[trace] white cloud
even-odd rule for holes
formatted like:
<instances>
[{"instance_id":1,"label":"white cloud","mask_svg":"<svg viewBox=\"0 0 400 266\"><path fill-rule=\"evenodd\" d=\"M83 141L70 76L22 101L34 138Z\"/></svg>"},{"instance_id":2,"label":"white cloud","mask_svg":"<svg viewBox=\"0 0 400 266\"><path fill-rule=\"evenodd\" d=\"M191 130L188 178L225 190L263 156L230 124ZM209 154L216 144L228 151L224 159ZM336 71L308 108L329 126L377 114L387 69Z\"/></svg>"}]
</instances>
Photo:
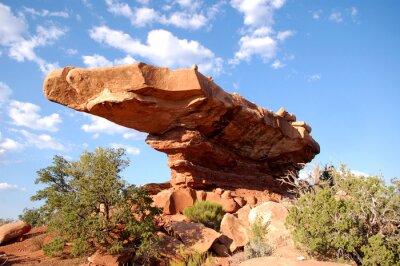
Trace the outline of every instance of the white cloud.
<instances>
[{"instance_id":1,"label":"white cloud","mask_svg":"<svg viewBox=\"0 0 400 266\"><path fill-rule=\"evenodd\" d=\"M280 60L276 59L271 65L271 67L275 69L279 69L285 67L285 63L284 65Z\"/></svg>"},{"instance_id":2,"label":"white cloud","mask_svg":"<svg viewBox=\"0 0 400 266\"><path fill-rule=\"evenodd\" d=\"M40 25L36 27L36 34L30 37L27 31L27 25L22 15L18 17L14 15L9 7L0 3L0 45L5 46L8 50L8 55L12 58L20 62L26 61L24 60L35 62L43 73L47 73L59 67L57 63L50 63L38 56L35 52L35 48L42 47L52 44L56 40L66 33L66 29L62 29L52 25L44 27Z\"/></svg>"},{"instance_id":3,"label":"white cloud","mask_svg":"<svg viewBox=\"0 0 400 266\"><path fill-rule=\"evenodd\" d=\"M282 31L278 32L278 34L276 36L277 39L282 42L286 40L288 38L294 35L294 32L289 30L285 30L287 31Z\"/></svg>"},{"instance_id":4,"label":"white cloud","mask_svg":"<svg viewBox=\"0 0 400 266\"><path fill-rule=\"evenodd\" d=\"M107 10L112 14L125 17L130 20L131 24L134 26L141 27L157 23L165 25L172 25L179 28L192 29L196 30L206 26L210 26L210 21L216 17L225 1L220 1L213 5L207 8L201 9L202 2L198 1L180 0L174 1L180 6L180 10L175 10L168 14L163 14L148 6L137 7L133 8L126 3L113 0L106 0ZM168 8L163 10L166 11L173 9L169 5Z\"/></svg>"},{"instance_id":5,"label":"white cloud","mask_svg":"<svg viewBox=\"0 0 400 266\"><path fill-rule=\"evenodd\" d=\"M25 137L25 142L26 140L27 145L31 145L34 146L39 149L48 149L52 150L65 151L66 147L60 142L51 136L46 134L41 134L39 135L31 133L25 130L19 130L18 132Z\"/></svg>"},{"instance_id":6,"label":"white cloud","mask_svg":"<svg viewBox=\"0 0 400 266\"><path fill-rule=\"evenodd\" d=\"M11 94L12 94L12 90L10 89L8 85L0 81L0 107L2 107L3 103L5 103L8 99Z\"/></svg>"},{"instance_id":7,"label":"white cloud","mask_svg":"<svg viewBox=\"0 0 400 266\"><path fill-rule=\"evenodd\" d=\"M255 27L259 27L273 24L273 15L274 11L281 8L285 4L286 0L232 0L231 3L232 7L236 9L240 12L244 14L244 24L248 26Z\"/></svg>"},{"instance_id":8,"label":"white cloud","mask_svg":"<svg viewBox=\"0 0 400 266\"><path fill-rule=\"evenodd\" d=\"M63 49L63 50L66 54L70 56L78 54L78 50L77 49L67 48L68 49Z\"/></svg>"},{"instance_id":9,"label":"white cloud","mask_svg":"<svg viewBox=\"0 0 400 266\"><path fill-rule=\"evenodd\" d=\"M1 182L3 183L0 183L0 191L8 191L13 190L26 191L26 188L22 187L22 188L14 184L10 184L5 182Z\"/></svg>"},{"instance_id":10,"label":"white cloud","mask_svg":"<svg viewBox=\"0 0 400 266\"><path fill-rule=\"evenodd\" d=\"M358 9L355 7L351 7L349 10L349 12L351 16L352 18L353 16L353 18L357 16L358 12Z\"/></svg>"},{"instance_id":11,"label":"white cloud","mask_svg":"<svg viewBox=\"0 0 400 266\"><path fill-rule=\"evenodd\" d=\"M244 15L244 24L245 28L239 41L239 48L232 59L228 63L234 64L238 64L242 61L249 61L254 56L259 56L266 62L274 58L277 52L279 43L284 41L295 33L289 30L281 31L276 34L272 26L274 23L273 16L275 11L283 7L285 0L231 0L231 6Z\"/></svg>"},{"instance_id":12,"label":"white cloud","mask_svg":"<svg viewBox=\"0 0 400 266\"><path fill-rule=\"evenodd\" d=\"M123 65L132 64L136 62L136 60L129 55L123 58L119 59L115 59L114 61L110 61L102 55L95 54L90 56L89 55L83 56L82 57L83 61L86 66L90 68L117 65Z\"/></svg>"},{"instance_id":13,"label":"white cloud","mask_svg":"<svg viewBox=\"0 0 400 266\"><path fill-rule=\"evenodd\" d=\"M313 19L318 20L319 20L323 12L320 8L319 10L316 10L311 12Z\"/></svg>"},{"instance_id":14,"label":"white cloud","mask_svg":"<svg viewBox=\"0 0 400 266\"><path fill-rule=\"evenodd\" d=\"M319 74L315 74L308 76L307 79L308 82L312 82L321 80L321 75Z\"/></svg>"},{"instance_id":15,"label":"white cloud","mask_svg":"<svg viewBox=\"0 0 400 266\"><path fill-rule=\"evenodd\" d=\"M67 12L63 11L52 11L54 12L44 9L40 10L36 10L33 8L24 7L23 10L24 13L31 14L32 16L49 17L58 17L69 18L69 14Z\"/></svg>"},{"instance_id":16,"label":"white cloud","mask_svg":"<svg viewBox=\"0 0 400 266\"><path fill-rule=\"evenodd\" d=\"M335 22L335 23L339 23L343 21L342 15L341 12L335 11L334 11L330 14L329 19L329 20Z\"/></svg>"},{"instance_id":17,"label":"white cloud","mask_svg":"<svg viewBox=\"0 0 400 266\"><path fill-rule=\"evenodd\" d=\"M111 29L106 26L91 28L90 33L91 38L100 43L106 44L110 46L121 50L128 54L135 56L139 56L147 59L156 65L170 67L189 67L194 64L198 64L200 72L213 72L217 74L221 71L222 65L222 59L216 57L212 51L203 46L198 41L183 39L179 39L170 32L165 30L153 30L148 33L146 44L141 43L140 40L134 39L129 35L121 31Z\"/></svg>"},{"instance_id":18,"label":"white cloud","mask_svg":"<svg viewBox=\"0 0 400 266\"><path fill-rule=\"evenodd\" d=\"M128 154L136 155L140 155L140 150L139 148L128 145L113 143L112 144L111 142L110 147L116 149L121 148L125 149Z\"/></svg>"},{"instance_id":19,"label":"white cloud","mask_svg":"<svg viewBox=\"0 0 400 266\"><path fill-rule=\"evenodd\" d=\"M32 129L39 130L56 131L58 130L58 126L62 121L60 114L54 113L48 116L39 116L40 107L34 104L26 102L22 102L14 100L10 104L9 115L12 120L12 124L19 126L24 126Z\"/></svg>"},{"instance_id":20,"label":"white cloud","mask_svg":"<svg viewBox=\"0 0 400 266\"><path fill-rule=\"evenodd\" d=\"M230 62L235 64L239 63L241 60L245 60L249 61L253 55L259 55L262 59L267 60L271 59L271 58L275 57L277 46L277 42L272 36L266 35L259 35L254 33L250 35L246 35L241 38L239 42L240 48L235 54L235 58Z\"/></svg>"},{"instance_id":21,"label":"white cloud","mask_svg":"<svg viewBox=\"0 0 400 266\"><path fill-rule=\"evenodd\" d=\"M12 14L10 7L0 3L0 45L9 45L15 42L17 42L23 39L23 35L26 33L27 27L24 20L22 16L17 17Z\"/></svg>"},{"instance_id":22,"label":"white cloud","mask_svg":"<svg viewBox=\"0 0 400 266\"><path fill-rule=\"evenodd\" d=\"M148 134L141 132L121 126L114 123L110 121L100 117L89 115L91 122L90 124L85 124L80 128L87 133L93 133L95 138L100 134L104 134L111 135L120 134L126 139L144 140Z\"/></svg>"},{"instance_id":23,"label":"white cloud","mask_svg":"<svg viewBox=\"0 0 400 266\"><path fill-rule=\"evenodd\" d=\"M2 135L0 131L0 159L8 152L18 151L19 150L23 149L23 145L20 143L16 141L9 138L2 139Z\"/></svg>"}]
</instances>

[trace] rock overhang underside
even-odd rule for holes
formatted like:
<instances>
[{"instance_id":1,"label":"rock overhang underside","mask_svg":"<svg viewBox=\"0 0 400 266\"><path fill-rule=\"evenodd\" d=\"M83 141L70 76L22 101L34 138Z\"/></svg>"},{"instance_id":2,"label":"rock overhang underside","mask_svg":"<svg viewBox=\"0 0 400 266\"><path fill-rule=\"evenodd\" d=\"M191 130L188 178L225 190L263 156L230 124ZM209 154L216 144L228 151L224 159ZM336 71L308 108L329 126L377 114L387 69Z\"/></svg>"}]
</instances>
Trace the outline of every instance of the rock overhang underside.
<instances>
[{"instance_id":1,"label":"rock overhang underside","mask_svg":"<svg viewBox=\"0 0 400 266\"><path fill-rule=\"evenodd\" d=\"M176 186L188 186L194 188L220 187L227 188L243 188L281 192L285 189L278 179L289 171L298 171L302 164L310 162L320 150L318 143L311 137L311 127L302 121L296 121L296 117L282 109L275 113L248 101L236 93L227 93L211 79L206 77L195 69L184 69L172 70L140 63L130 65L87 69L74 67L66 67L53 71L46 77L43 87L45 96L50 100L79 111L102 117L125 127L149 133L145 143L159 151L166 153L168 157L168 165L171 169L171 185Z\"/></svg>"}]
</instances>

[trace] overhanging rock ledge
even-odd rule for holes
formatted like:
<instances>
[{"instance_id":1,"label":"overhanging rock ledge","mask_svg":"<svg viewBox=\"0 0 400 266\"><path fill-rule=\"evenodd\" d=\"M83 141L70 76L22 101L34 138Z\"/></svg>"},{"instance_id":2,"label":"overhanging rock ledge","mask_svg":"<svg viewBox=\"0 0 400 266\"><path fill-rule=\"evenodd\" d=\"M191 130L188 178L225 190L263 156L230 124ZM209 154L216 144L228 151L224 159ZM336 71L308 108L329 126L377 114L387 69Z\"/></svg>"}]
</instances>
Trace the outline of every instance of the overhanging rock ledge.
<instances>
[{"instance_id":1,"label":"overhanging rock ledge","mask_svg":"<svg viewBox=\"0 0 400 266\"><path fill-rule=\"evenodd\" d=\"M281 192L285 189L277 179L291 170L300 170L299 164L310 162L320 150L319 145L310 135L311 129L306 123L296 121L296 117L282 109L275 113L260 107L248 101L236 93L230 94L195 69L171 70L140 63L130 65L87 69L72 67L67 67L53 71L46 77L43 88L45 96L50 100L80 111L99 116L126 127L149 133L145 142L155 149L168 154L168 164L171 169L171 185L176 186L188 186L194 188L243 188Z\"/></svg>"}]
</instances>

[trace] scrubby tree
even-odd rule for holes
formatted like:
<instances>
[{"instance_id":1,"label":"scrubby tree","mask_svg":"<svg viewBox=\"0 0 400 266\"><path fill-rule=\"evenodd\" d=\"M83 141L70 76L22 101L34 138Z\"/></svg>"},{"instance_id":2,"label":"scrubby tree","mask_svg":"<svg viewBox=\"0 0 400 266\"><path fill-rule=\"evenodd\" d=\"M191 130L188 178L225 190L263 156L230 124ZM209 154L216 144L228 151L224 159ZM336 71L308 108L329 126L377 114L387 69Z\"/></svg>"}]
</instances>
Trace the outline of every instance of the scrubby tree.
<instances>
[{"instance_id":1,"label":"scrubby tree","mask_svg":"<svg viewBox=\"0 0 400 266\"><path fill-rule=\"evenodd\" d=\"M307 249L309 253L333 258L354 260L358 265L400 265L400 195L398 181L394 180L394 185L386 185L382 179L372 176L357 176L343 166L338 170L331 170L333 182L326 183L314 190L303 193L293 208L290 209L287 219L287 223L292 229L294 240Z\"/></svg>"},{"instance_id":2,"label":"scrubby tree","mask_svg":"<svg viewBox=\"0 0 400 266\"><path fill-rule=\"evenodd\" d=\"M193 205L184 209L184 215L190 219L191 221L201 223L210 228L217 230L219 230L221 222L225 213L221 204L213 202L205 201L196 201Z\"/></svg>"},{"instance_id":3,"label":"scrubby tree","mask_svg":"<svg viewBox=\"0 0 400 266\"><path fill-rule=\"evenodd\" d=\"M78 256L84 255L93 248L106 250L111 253L119 253L124 251L135 252L136 256L144 255L151 256L155 255L156 249L148 249L148 245L156 243L154 219L159 210L151 206L152 200L143 188L129 185L121 178L120 173L129 165L129 161L126 157L124 149L108 149L98 148L93 152L85 151L77 161L69 161L60 156L54 156L53 165L37 171L38 177L34 183L46 185L32 197L32 200L44 200L44 204L40 209L43 219L47 221L50 230L57 232L59 236L58 243L62 239L71 243L71 254Z\"/></svg>"}]
</instances>

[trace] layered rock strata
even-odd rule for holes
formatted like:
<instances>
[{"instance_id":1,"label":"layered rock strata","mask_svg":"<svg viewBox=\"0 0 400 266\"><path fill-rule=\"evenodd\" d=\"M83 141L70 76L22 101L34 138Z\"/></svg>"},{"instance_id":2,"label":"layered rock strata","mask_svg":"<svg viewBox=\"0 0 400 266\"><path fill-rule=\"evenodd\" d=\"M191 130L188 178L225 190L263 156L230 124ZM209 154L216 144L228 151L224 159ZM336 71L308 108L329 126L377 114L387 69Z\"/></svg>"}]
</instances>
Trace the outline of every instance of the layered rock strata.
<instances>
[{"instance_id":1,"label":"layered rock strata","mask_svg":"<svg viewBox=\"0 0 400 266\"><path fill-rule=\"evenodd\" d=\"M126 127L149 133L145 143L168 155L168 164L171 169L171 185L176 186L188 186L194 188L244 188L262 190L266 189L278 192L283 189L277 178L292 170L300 169L299 163L306 163L312 160L319 151L319 145L310 135L311 127L303 122L296 122L296 117L282 109L277 113L262 108L248 101L239 95L227 93L210 79L202 75L196 68L173 70L138 63L133 65L87 69L71 67L67 67L54 71L47 76L43 87L46 97L50 100L67 106L73 109L99 116Z\"/></svg>"}]
</instances>

